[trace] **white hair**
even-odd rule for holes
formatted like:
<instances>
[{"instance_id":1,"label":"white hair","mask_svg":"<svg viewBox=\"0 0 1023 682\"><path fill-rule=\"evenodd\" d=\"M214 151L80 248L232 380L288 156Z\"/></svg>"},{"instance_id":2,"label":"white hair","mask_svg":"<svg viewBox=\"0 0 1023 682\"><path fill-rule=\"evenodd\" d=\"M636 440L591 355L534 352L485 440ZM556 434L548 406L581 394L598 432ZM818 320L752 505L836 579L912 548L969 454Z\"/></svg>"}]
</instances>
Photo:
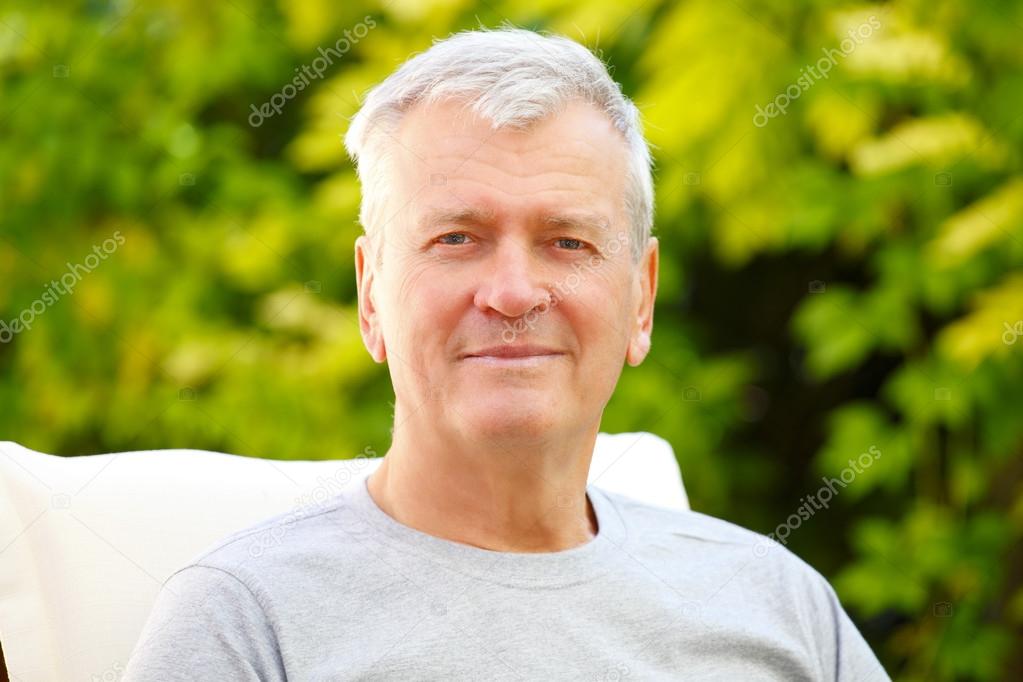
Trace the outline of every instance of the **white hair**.
<instances>
[{"instance_id":1,"label":"white hair","mask_svg":"<svg viewBox=\"0 0 1023 682\"><path fill-rule=\"evenodd\" d=\"M409 59L368 94L343 139L363 185L360 221L371 238L385 219L381 214L382 202L388 191L382 163L393 148L392 139L404 114L417 104L452 99L464 100L472 112L491 121L494 129L508 128L523 129L562 109L569 101L582 100L602 110L627 143L628 156L624 209L631 226L630 240L633 260L638 263L651 235L653 220L653 188L650 151L643 135L639 111L612 79L602 61L582 45L564 37L514 28L461 32L435 42L430 49Z\"/></svg>"}]
</instances>

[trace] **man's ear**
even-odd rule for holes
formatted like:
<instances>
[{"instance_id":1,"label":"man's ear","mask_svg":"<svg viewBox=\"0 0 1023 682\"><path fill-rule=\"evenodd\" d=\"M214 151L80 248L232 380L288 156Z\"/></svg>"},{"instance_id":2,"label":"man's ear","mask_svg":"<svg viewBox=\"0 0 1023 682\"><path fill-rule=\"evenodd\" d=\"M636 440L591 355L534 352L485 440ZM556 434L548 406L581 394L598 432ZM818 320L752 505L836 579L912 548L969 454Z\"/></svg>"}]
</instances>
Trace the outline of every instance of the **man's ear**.
<instances>
[{"instance_id":1,"label":"man's ear","mask_svg":"<svg viewBox=\"0 0 1023 682\"><path fill-rule=\"evenodd\" d=\"M374 298L375 293L376 255L373 242L364 234L355 239L355 264L360 330L364 344L375 362L381 363L386 360L386 352L381 325Z\"/></svg>"},{"instance_id":2,"label":"man's ear","mask_svg":"<svg viewBox=\"0 0 1023 682\"><path fill-rule=\"evenodd\" d=\"M628 347L626 358L629 365L635 367L642 363L650 349L653 320L653 314L657 288L659 256L659 247L658 240L652 236L649 241L645 252L638 266L639 272L634 276L638 279L639 293L639 300Z\"/></svg>"}]
</instances>

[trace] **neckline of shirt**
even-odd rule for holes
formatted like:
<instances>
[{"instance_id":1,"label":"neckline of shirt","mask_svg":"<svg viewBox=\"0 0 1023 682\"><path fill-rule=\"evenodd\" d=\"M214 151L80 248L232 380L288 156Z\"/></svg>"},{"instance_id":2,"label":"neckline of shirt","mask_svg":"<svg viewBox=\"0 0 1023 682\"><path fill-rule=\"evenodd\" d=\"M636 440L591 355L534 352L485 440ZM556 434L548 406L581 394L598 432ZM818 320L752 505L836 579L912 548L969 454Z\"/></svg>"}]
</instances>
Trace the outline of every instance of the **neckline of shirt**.
<instances>
[{"instance_id":1,"label":"neckline of shirt","mask_svg":"<svg viewBox=\"0 0 1023 682\"><path fill-rule=\"evenodd\" d=\"M347 496L347 505L357 518L377 531L374 538L403 553L413 554L441 565L451 570L486 582L533 587L556 587L589 581L609 571L622 555L622 549L627 537L627 528L616 504L605 492L591 484L586 486L586 493L593 507L598 527L596 536L581 545L557 552L527 553L494 551L434 536L400 523L381 509L369 493L367 476L354 481Z\"/></svg>"}]
</instances>

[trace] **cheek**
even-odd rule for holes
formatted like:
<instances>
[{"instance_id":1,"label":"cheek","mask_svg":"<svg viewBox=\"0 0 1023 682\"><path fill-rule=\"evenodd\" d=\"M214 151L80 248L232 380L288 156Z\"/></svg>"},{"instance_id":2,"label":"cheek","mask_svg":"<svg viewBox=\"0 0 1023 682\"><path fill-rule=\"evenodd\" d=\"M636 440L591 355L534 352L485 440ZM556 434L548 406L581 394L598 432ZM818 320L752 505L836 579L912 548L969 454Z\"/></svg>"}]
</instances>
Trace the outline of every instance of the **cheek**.
<instances>
[{"instance_id":1,"label":"cheek","mask_svg":"<svg viewBox=\"0 0 1023 682\"><path fill-rule=\"evenodd\" d=\"M621 369L620 364L624 361L635 319L635 304L633 283L631 273L621 274L608 283L603 296L599 302L602 306L602 330L605 336L602 346L606 351L611 362L618 363L617 370Z\"/></svg>"},{"instance_id":2,"label":"cheek","mask_svg":"<svg viewBox=\"0 0 1023 682\"><path fill-rule=\"evenodd\" d=\"M572 295L566 299L565 314L570 315L584 353L591 349L597 353L617 359L620 350L627 346L630 331L631 309L631 286L627 278L614 277L595 277L589 286L579 289L573 304Z\"/></svg>"},{"instance_id":3,"label":"cheek","mask_svg":"<svg viewBox=\"0 0 1023 682\"><path fill-rule=\"evenodd\" d=\"M407 346L410 354L421 354L446 340L450 336L451 326L457 318L459 305L464 306L465 295L457 282L428 267L411 266L393 288L394 295L389 304L394 312L391 316L391 331L399 342Z\"/></svg>"}]
</instances>

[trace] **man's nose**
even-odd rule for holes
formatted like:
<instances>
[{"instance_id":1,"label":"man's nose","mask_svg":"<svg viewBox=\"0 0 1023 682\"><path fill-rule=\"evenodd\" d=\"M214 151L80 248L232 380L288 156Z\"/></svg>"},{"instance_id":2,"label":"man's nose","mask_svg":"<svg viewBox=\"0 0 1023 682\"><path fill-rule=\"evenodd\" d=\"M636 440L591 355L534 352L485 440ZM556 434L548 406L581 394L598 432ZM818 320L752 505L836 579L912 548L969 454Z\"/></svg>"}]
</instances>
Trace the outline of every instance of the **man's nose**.
<instances>
[{"instance_id":1,"label":"man's nose","mask_svg":"<svg viewBox=\"0 0 1023 682\"><path fill-rule=\"evenodd\" d=\"M524 315L534 308L551 302L552 296L542 279L542 269L523 246L512 243L505 243L498 246L493 255L484 265L483 280L474 297L474 304L483 311L492 309L507 317L514 318Z\"/></svg>"}]
</instances>

